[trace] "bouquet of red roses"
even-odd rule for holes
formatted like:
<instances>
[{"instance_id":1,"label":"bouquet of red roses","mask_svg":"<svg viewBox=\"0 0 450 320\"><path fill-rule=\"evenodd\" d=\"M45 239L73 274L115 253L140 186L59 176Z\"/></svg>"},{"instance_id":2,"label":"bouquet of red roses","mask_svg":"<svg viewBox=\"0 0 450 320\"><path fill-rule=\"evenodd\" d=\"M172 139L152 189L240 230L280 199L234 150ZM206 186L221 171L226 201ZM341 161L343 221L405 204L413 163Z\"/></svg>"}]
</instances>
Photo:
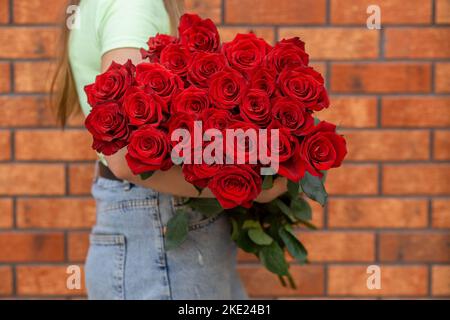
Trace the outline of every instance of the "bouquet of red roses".
<instances>
[{"instance_id":1,"label":"bouquet of red roses","mask_svg":"<svg viewBox=\"0 0 450 320\"><path fill-rule=\"evenodd\" d=\"M208 187L216 198L193 198L186 201L188 206L209 216L225 213L232 222L232 238L241 249L256 255L268 270L278 275L284 285L286 279L294 286L284 254L285 249L300 263L306 263L307 251L295 235L293 226L302 224L313 229L311 209L302 194L324 205L327 197L323 182L324 172L341 164L347 152L344 138L336 133L336 125L319 121L314 114L330 105L322 76L308 65L309 57L305 50L305 44L299 38L283 39L273 47L253 34L239 34L230 42L221 44L217 28L210 19L201 19L198 15L186 14L181 17L179 25L179 37L159 34L149 39L147 50L141 49L142 57L148 60L135 66L129 61L123 65L114 63L91 84L84 88L92 109L85 123L93 138L93 149L106 155L113 154L122 148L127 147L126 160L133 173L147 179L157 170L168 170L174 165L181 165L185 179L200 191ZM168 249L174 248L183 242L188 232L188 215L181 209L168 223L165 241ZM287 193L268 203L253 202L263 189L270 189L274 179L279 176L287 178Z\"/></svg>"}]
</instances>

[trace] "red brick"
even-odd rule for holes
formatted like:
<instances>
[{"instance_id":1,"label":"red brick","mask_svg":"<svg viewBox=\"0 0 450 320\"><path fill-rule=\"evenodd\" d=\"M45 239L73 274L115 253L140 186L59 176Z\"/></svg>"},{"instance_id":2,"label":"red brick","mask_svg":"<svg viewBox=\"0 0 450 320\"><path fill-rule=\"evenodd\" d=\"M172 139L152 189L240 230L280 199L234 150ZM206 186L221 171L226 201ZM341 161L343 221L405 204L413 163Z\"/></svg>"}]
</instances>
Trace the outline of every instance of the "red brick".
<instances>
[{"instance_id":1,"label":"red brick","mask_svg":"<svg viewBox=\"0 0 450 320\"><path fill-rule=\"evenodd\" d=\"M17 92L24 93L49 92L54 71L54 65L49 62L17 62L14 64L15 72L14 71L15 77L14 81L15 85L15 91Z\"/></svg>"},{"instance_id":2,"label":"red brick","mask_svg":"<svg viewBox=\"0 0 450 320\"><path fill-rule=\"evenodd\" d=\"M450 261L450 252L449 248L450 242L450 234L446 234L427 232L421 232L419 233L384 233L380 235L380 257L381 261L386 261L431 262L446 262Z\"/></svg>"},{"instance_id":3,"label":"red brick","mask_svg":"<svg viewBox=\"0 0 450 320\"><path fill-rule=\"evenodd\" d=\"M432 203L432 226L435 228L450 228L450 200L440 199L434 199Z\"/></svg>"},{"instance_id":4,"label":"red brick","mask_svg":"<svg viewBox=\"0 0 450 320\"><path fill-rule=\"evenodd\" d=\"M10 142L11 140L11 136L10 132L5 130L1 130L0 133L0 160L9 160L11 157L11 146Z\"/></svg>"},{"instance_id":5,"label":"red brick","mask_svg":"<svg viewBox=\"0 0 450 320\"><path fill-rule=\"evenodd\" d=\"M331 170L327 176L326 184L326 188L329 194L334 195L368 195L377 194L378 190L378 169L376 165L350 165L346 164L339 168Z\"/></svg>"},{"instance_id":6,"label":"red brick","mask_svg":"<svg viewBox=\"0 0 450 320\"><path fill-rule=\"evenodd\" d=\"M400 93L429 92L431 89L431 71L430 64L426 63L384 63L363 63L365 64L337 63L333 64L331 70L331 88L333 92L340 92L345 93L349 92L362 93Z\"/></svg>"},{"instance_id":7,"label":"red brick","mask_svg":"<svg viewBox=\"0 0 450 320\"><path fill-rule=\"evenodd\" d=\"M69 194L83 195L90 194L91 187L94 174L94 164L74 164L69 167Z\"/></svg>"},{"instance_id":8,"label":"red brick","mask_svg":"<svg viewBox=\"0 0 450 320\"><path fill-rule=\"evenodd\" d=\"M276 275L271 273L262 267L258 266L239 266L238 269L248 294L252 297L301 296L322 295L324 291L324 275L323 268L319 266L291 266L290 270L298 289L292 289L284 287L281 285Z\"/></svg>"},{"instance_id":9,"label":"red brick","mask_svg":"<svg viewBox=\"0 0 450 320\"><path fill-rule=\"evenodd\" d=\"M385 52L385 56L389 58L446 58L450 57L450 43L448 40L450 37L450 28L402 28L400 29L387 29L385 35L386 39Z\"/></svg>"},{"instance_id":10,"label":"red brick","mask_svg":"<svg viewBox=\"0 0 450 320\"><path fill-rule=\"evenodd\" d=\"M86 258L89 246L89 232L71 232L68 236L68 256L70 261L83 262Z\"/></svg>"},{"instance_id":11,"label":"red brick","mask_svg":"<svg viewBox=\"0 0 450 320\"><path fill-rule=\"evenodd\" d=\"M330 59L339 60L368 59L377 57L379 53L378 47L379 41L379 32L363 28L282 28L280 31L280 39L299 36L306 44L306 50L312 59Z\"/></svg>"},{"instance_id":12,"label":"red brick","mask_svg":"<svg viewBox=\"0 0 450 320\"><path fill-rule=\"evenodd\" d=\"M366 20L371 14L366 13L369 5L377 4L381 8L381 24L426 24L431 22L431 12L432 10L431 1L417 0L408 1L407 6L403 0L379 0L375 2L368 0L355 0L350 2L347 0L331 0L331 22L334 24L362 24L366 25Z\"/></svg>"},{"instance_id":13,"label":"red brick","mask_svg":"<svg viewBox=\"0 0 450 320\"><path fill-rule=\"evenodd\" d=\"M9 0L0 0L0 23L4 24L8 23L9 19Z\"/></svg>"},{"instance_id":14,"label":"red brick","mask_svg":"<svg viewBox=\"0 0 450 320\"><path fill-rule=\"evenodd\" d=\"M10 27L0 28L0 58L45 58L54 57L56 54L56 47L58 43L58 28L48 28Z\"/></svg>"},{"instance_id":15,"label":"red brick","mask_svg":"<svg viewBox=\"0 0 450 320\"><path fill-rule=\"evenodd\" d=\"M0 252L0 262L27 262L62 261L64 258L64 235L61 233L28 233L4 232L0 234L0 246L2 249Z\"/></svg>"},{"instance_id":16,"label":"red brick","mask_svg":"<svg viewBox=\"0 0 450 320\"><path fill-rule=\"evenodd\" d=\"M48 105L48 99L45 97L17 96L12 97L8 96L0 96L0 102L1 108L0 115L0 126L5 127L38 126L54 126L56 123L52 114L51 110Z\"/></svg>"},{"instance_id":17,"label":"red brick","mask_svg":"<svg viewBox=\"0 0 450 320\"><path fill-rule=\"evenodd\" d=\"M225 22L229 24L237 24L241 23L250 24L279 24L283 25L292 24L320 24L325 22L325 16L326 4L325 0L307 0L301 1L279 0L275 3L271 0L260 0L256 6L254 0L227 0L225 3Z\"/></svg>"},{"instance_id":18,"label":"red brick","mask_svg":"<svg viewBox=\"0 0 450 320\"><path fill-rule=\"evenodd\" d=\"M3 198L1 199L0 200L0 228L8 228L12 227L13 223L13 203L12 199L8 198Z\"/></svg>"},{"instance_id":19,"label":"red brick","mask_svg":"<svg viewBox=\"0 0 450 320\"><path fill-rule=\"evenodd\" d=\"M92 199L80 198L69 198L65 199L57 198L50 199L22 198L17 201L17 224L19 228L87 228L92 226L95 221L95 204Z\"/></svg>"},{"instance_id":20,"label":"red brick","mask_svg":"<svg viewBox=\"0 0 450 320\"><path fill-rule=\"evenodd\" d=\"M377 198L367 198L365 199L330 199L328 206L328 226L334 228L395 228L419 228L426 227L428 222L428 206L426 200L418 199Z\"/></svg>"},{"instance_id":21,"label":"red brick","mask_svg":"<svg viewBox=\"0 0 450 320\"><path fill-rule=\"evenodd\" d=\"M450 160L450 131L436 131L434 137L434 155L435 159L442 160Z\"/></svg>"},{"instance_id":22,"label":"red brick","mask_svg":"<svg viewBox=\"0 0 450 320\"><path fill-rule=\"evenodd\" d=\"M219 27L219 32L221 37L221 41L225 42L232 41L235 37L237 33L246 33L251 32L255 33L258 37L262 38L272 45L275 41L275 33L273 28L269 27L234 27L226 26L224 27Z\"/></svg>"},{"instance_id":23,"label":"red brick","mask_svg":"<svg viewBox=\"0 0 450 320\"><path fill-rule=\"evenodd\" d=\"M186 12L194 12L198 14L204 18L208 18L212 19L215 23L219 24L221 21L221 0L186 0L185 3Z\"/></svg>"},{"instance_id":24,"label":"red brick","mask_svg":"<svg viewBox=\"0 0 450 320\"><path fill-rule=\"evenodd\" d=\"M34 195L38 194L40 195L63 194L65 189L64 167L62 165L46 164L0 164L0 194L7 195L21 195L25 194Z\"/></svg>"},{"instance_id":25,"label":"red brick","mask_svg":"<svg viewBox=\"0 0 450 320\"><path fill-rule=\"evenodd\" d=\"M407 164L403 165L389 165L384 167L383 176L383 193L388 194L433 195L439 195L450 194L450 185L448 182L450 179L450 165L446 164Z\"/></svg>"},{"instance_id":26,"label":"red brick","mask_svg":"<svg viewBox=\"0 0 450 320\"><path fill-rule=\"evenodd\" d=\"M13 290L13 283L12 276L13 278L11 267L7 266L0 266L0 296L8 296L12 294Z\"/></svg>"},{"instance_id":27,"label":"red brick","mask_svg":"<svg viewBox=\"0 0 450 320\"><path fill-rule=\"evenodd\" d=\"M22 160L92 160L96 159L96 153L91 149L92 137L85 129L74 130L37 130L29 131L21 130L16 132L15 137L16 158Z\"/></svg>"},{"instance_id":28,"label":"red brick","mask_svg":"<svg viewBox=\"0 0 450 320\"><path fill-rule=\"evenodd\" d=\"M449 93L450 91L450 76L449 78L450 70L450 63L436 63L435 68L435 78L436 92L443 93Z\"/></svg>"},{"instance_id":29,"label":"red brick","mask_svg":"<svg viewBox=\"0 0 450 320\"><path fill-rule=\"evenodd\" d=\"M374 260L375 256L375 237L373 233L351 232L328 232L300 232L297 234L299 238L308 250L308 259L312 262L341 262L348 261L369 262Z\"/></svg>"},{"instance_id":30,"label":"red brick","mask_svg":"<svg viewBox=\"0 0 450 320\"><path fill-rule=\"evenodd\" d=\"M444 97L427 97L414 96L410 97L382 97L382 125L386 127L446 127L450 126L450 98Z\"/></svg>"},{"instance_id":31,"label":"red brick","mask_svg":"<svg viewBox=\"0 0 450 320\"><path fill-rule=\"evenodd\" d=\"M360 130L356 131L341 131L347 141L348 151L347 160L423 160L429 158L429 132L420 130L390 131L392 130L374 131L373 130L367 131Z\"/></svg>"},{"instance_id":32,"label":"red brick","mask_svg":"<svg viewBox=\"0 0 450 320\"><path fill-rule=\"evenodd\" d=\"M367 279L371 274L367 273L367 266L349 266L335 265L328 268L328 293L332 296L381 296L385 297L406 296L426 296L428 287L427 278L428 271L426 266L390 266L380 265L381 281L381 290L373 289L371 290L367 288Z\"/></svg>"},{"instance_id":33,"label":"red brick","mask_svg":"<svg viewBox=\"0 0 450 320\"><path fill-rule=\"evenodd\" d=\"M2 93L8 92L11 90L10 71L10 64L8 63L0 63L0 92L4 92Z\"/></svg>"},{"instance_id":34,"label":"red brick","mask_svg":"<svg viewBox=\"0 0 450 320\"><path fill-rule=\"evenodd\" d=\"M436 22L442 24L446 24L450 23L450 1L448 0L436 0Z\"/></svg>"},{"instance_id":35,"label":"red brick","mask_svg":"<svg viewBox=\"0 0 450 320\"><path fill-rule=\"evenodd\" d=\"M14 0L13 12L14 22L18 24L26 23L27 24L38 24L61 23L65 17L65 10L68 2L57 0L34 0L20 1Z\"/></svg>"},{"instance_id":36,"label":"red brick","mask_svg":"<svg viewBox=\"0 0 450 320\"><path fill-rule=\"evenodd\" d=\"M351 97L333 96L331 98L331 106L328 108L323 110L316 115L318 118L334 123L340 127L351 128L369 128L376 127L377 123L377 99L374 97L361 97L355 96Z\"/></svg>"},{"instance_id":37,"label":"red brick","mask_svg":"<svg viewBox=\"0 0 450 320\"><path fill-rule=\"evenodd\" d=\"M441 265L443 266L433 266L432 269L432 295L435 296L444 296L449 297L450 295L450 266L446 265Z\"/></svg>"},{"instance_id":38,"label":"red brick","mask_svg":"<svg viewBox=\"0 0 450 320\"><path fill-rule=\"evenodd\" d=\"M67 266L51 265L44 265L40 266L19 266L16 268L17 284L17 290L19 295L29 296L30 295L37 296L52 295L81 296L86 293L83 278L81 281L81 289L68 289L66 283L68 276L72 274L67 273ZM80 276L84 277L83 268Z\"/></svg>"}]
</instances>

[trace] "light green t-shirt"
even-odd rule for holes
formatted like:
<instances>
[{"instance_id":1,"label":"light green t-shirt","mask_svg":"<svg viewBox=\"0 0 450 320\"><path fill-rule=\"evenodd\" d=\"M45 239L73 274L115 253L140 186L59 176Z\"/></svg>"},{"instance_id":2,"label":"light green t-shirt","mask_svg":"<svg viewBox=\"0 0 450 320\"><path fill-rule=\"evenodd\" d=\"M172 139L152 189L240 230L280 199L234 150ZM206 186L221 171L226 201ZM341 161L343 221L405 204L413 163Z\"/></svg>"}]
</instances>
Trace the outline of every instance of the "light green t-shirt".
<instances>
[{"instance_id":1,"label":"light green t-shirt","mask_svg":"<svg viewBox=\"0 0 450 320\"><path fill-rule=\"evenodd\" d=\"M83 114L88 115L91 109L84 91L85 85L93 83L96 77L101 71L101 58L104 53L117 48L145 48L149 37L159 33L169 33L170 27L169 18L164 6L163 0L81 0L79 6L79 27L71 30L68 46L69 58ZM101 161L106 164L104 158L99 154Z\"/></svg>"}]
</instances>

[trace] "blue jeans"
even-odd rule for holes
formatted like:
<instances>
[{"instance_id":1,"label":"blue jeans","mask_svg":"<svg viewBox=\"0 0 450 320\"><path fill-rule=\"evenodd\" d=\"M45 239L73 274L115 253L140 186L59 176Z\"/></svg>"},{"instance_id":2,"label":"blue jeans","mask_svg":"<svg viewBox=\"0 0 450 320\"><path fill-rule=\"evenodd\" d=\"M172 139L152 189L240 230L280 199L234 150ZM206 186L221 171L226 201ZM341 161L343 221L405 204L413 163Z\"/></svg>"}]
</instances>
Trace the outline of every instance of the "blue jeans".
<instances>
[{"instance_id":1,"label":"blue jeans","mask_svg":"<svg viewBox=\"0 0 450 320\"><path fill-rule=\"evenodd\" d=\"M90 236L90 245L85 266L86 284L89 299L247 299L236 269L236 247L230 238L230 227L228 219L224 215L207 219L197 212L189 211L190 223L188 238L181 246L167 252L164 247L164 227L177 208L182 206L174 197L137 186L126 181L122 182L105 179L96 175L92 188L92 193L96 201L97 211L97 220Z\"/></svg>"}]
</instances>

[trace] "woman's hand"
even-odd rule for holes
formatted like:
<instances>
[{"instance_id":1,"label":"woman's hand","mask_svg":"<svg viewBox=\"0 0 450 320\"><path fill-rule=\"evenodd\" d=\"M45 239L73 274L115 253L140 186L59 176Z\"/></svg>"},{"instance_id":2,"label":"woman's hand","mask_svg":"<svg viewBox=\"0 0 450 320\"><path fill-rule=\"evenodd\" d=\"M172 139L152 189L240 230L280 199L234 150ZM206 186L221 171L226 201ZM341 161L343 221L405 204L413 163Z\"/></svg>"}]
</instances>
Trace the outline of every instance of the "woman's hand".
<instances>
[{"instance_id":1,"label":"woman's hand","mask_svg":"<svg viewBox=\"0 0 450 320\"><path fill-rule=\"evenodd\" d=\"M279 177L274 180L274 182L272 188L265 190L263 190L260 194L255 200L257 202L262 203L266 203L270 202L278 197L284 193L287 192L287 179L283 177Z\"/></svg>"}]
</instances>

